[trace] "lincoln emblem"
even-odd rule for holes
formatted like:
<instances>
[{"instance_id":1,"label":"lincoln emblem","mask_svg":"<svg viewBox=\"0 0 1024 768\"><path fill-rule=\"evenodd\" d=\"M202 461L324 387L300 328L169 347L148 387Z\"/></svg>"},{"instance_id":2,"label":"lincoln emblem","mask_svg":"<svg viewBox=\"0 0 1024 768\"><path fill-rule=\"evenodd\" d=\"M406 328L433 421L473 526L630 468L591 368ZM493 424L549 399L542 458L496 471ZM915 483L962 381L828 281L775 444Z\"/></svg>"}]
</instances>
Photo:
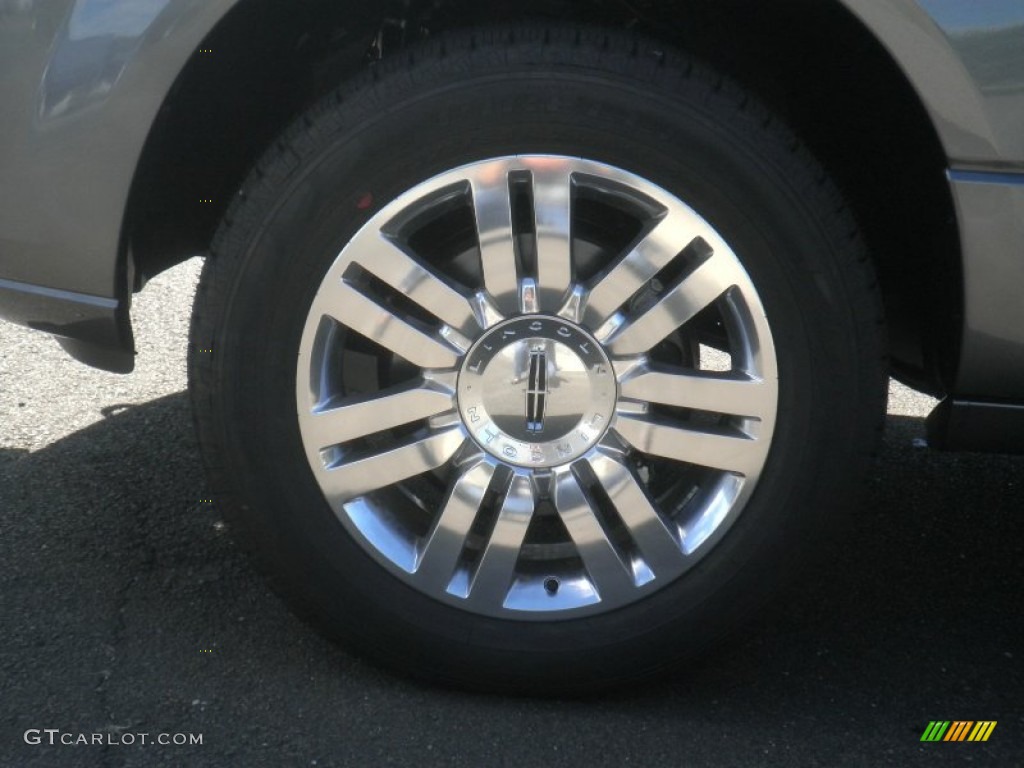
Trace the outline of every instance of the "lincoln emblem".
<instances>
[{"instance_id":1,"label":"lincoln emblem","mask_svg":"<svg viewBox=\"0 0 1024 768\"><path fill-rule=\"evenodd\" d=\"M459 374L457 386L458 407L464 425L481 449L505 464L536 469L571 464L599 443L614 413L617 394L611 363L598 343L587 332L560 318L528 314L494 325L468 351Z\"/></svg>"},{"instance_id":2,"label":"lincoln emblem","mask_svg":"<svg viewBox=\"0 0 1024 768\"><path fill-rule=\"evenodd\" d=\"M535 349L530 352L530 364L527 394L527 421L526 428L529 433L538 434L543 431L544 423L544 416L548 392L547 387L547 357L544 349Z\"/></svg>"}]
</instances>

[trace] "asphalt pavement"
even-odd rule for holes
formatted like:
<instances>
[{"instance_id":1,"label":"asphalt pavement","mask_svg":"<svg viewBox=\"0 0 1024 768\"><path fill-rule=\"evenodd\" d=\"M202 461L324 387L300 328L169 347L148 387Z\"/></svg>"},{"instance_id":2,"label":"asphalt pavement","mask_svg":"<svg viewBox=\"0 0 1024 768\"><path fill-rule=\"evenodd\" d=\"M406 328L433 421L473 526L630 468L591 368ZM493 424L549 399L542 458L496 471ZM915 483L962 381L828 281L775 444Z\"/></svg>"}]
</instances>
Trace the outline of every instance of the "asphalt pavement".
<instances>
[{"instance_id":1,"label":"asphalt pavement","mask_svg":"<svg viewBox=\"0 0 1024 768\"><path fill-rule=\"evenodd\" d=\"M837 549L743 637L678 675L649 686L588 699L563 701L471 695L411 683L369 666L315 634L271 595L207 503L184 389L187 319L199 265L195 260L157 278L137 299L138 371L128 378L94 371L70 360L50 338L0 323L0 766L365 766L388 765L514 766L801 766L1024 765L1024 599L1024 458L939 454L923 446L924 418L933 402L894 384L886 440L853 525ZM995 720L998 724L986 743L921 743L921 734L932 720ZM141 733L149 740L202 737L202 744L140 744Z\"/></svg>"}]
</instances>

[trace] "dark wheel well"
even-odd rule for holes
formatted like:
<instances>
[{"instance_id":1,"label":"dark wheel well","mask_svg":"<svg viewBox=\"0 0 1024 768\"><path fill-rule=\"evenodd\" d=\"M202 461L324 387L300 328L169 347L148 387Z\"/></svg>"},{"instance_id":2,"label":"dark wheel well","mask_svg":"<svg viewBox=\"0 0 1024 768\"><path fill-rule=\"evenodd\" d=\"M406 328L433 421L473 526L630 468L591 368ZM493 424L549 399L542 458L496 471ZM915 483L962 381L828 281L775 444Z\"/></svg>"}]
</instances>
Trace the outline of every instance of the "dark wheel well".
<instances>
[{"instance_id":1,"label":"dark wheel well","mask_svg":"<svg viewBox=\"0 0 1024 768\"><path fill-rule=\"evenodd\" d=\"M406 44L436 31L491 21L507 22L541 17L634 30L695 53L759 93L802 137L845 193L866 236L885 300L893 374L922 390L941 395L953 373L962 308L959 240L942 147L921 101L888 53L839 2L750 3L745 0L716 0L544 2L502 0L488 5L461 0L385 4L315 0L285 4L266 0L242 0L212 32L196 52L169 93L144 149L129 201L124 234L140 286L150 276L190 256L206 252L215 229L250 167L299 112L379 56L404 55Z\"/></svg>"}]
</instances>

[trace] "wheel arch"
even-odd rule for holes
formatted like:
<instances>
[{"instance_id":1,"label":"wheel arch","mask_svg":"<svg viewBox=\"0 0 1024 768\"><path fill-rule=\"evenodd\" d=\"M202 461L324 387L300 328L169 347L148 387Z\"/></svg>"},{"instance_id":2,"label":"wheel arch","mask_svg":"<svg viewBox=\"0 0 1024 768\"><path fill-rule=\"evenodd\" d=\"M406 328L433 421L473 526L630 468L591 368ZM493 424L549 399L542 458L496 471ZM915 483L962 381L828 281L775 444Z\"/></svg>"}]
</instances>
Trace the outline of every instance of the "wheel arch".
<instances>
[{"instance_id":1,"label":"wheel arch","mask_svg":"<svg viewBox=\"0 0 1024 768\"><path fill-rule=\"evenodd\" d=\"M223 17L183 68L152 127L135 175L125 217L124 238L134 263L137 290L148 277L192 255L206 252L218 223L253 163L300 110L367 65L367 52L375 40L386 42L382 55L393 55L416 36L468 25L545 18L555 21L627 27L693 52L749 86L791 123L843 189L867 238L885 302L894 374L922 390L941 395L954 374L963 308L959 234L946 174L948 162L940 137L920 94L882 43L848 7L862 5L857 0L801 1L787 4L751 4L736 0L679 0L629 5L598 0L581 3L502 0L484 7L464 0L388 5L310 0L285 9L269 0L241 0Z\"/></svg>"}]
</instances>

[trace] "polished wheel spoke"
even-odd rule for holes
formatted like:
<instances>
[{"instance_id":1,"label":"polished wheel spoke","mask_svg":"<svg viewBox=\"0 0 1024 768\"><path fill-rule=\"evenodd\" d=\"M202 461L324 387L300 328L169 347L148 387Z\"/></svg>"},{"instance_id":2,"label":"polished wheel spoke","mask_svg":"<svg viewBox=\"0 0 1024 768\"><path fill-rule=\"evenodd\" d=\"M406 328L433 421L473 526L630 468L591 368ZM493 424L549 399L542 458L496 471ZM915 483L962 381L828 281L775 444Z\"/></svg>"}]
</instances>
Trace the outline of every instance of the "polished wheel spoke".
<instances>
[{"instance_id":1,"label":"polished wheel spoke","mask_svg":"<svg viewBox=\"0 0 1024 768\"><path fill-rule=\"evenodd\" d=\"M594 587L602 601L628 599L628 595L635 586L631 569L619 555L597 517L576 476L569 470L558 472L555 482L554 504Z\"/></svg>"},{"instance_id":2,"label":"polished wheel spoke","mask_svg":"<svg viewBox=\"0 0 1024 768\"><path fill-rule=\"evenodd\" d=\"M516 565L534 510L535 502L529 478L522 475L515 475L512 479L498 516L472 580L469 593L469 602L486 606L499 606L503 604L513 581Z\"/></svg>"},{"instance_id":3,"label":"polished wheel spoke","mask_svg":"<svg viewBox=\"0 0 1024 768\"><path fill-rule=\"evenodd\" d=\"M631 470L617 459L604 454L597 454L589 461L594 473L619 515L642 557L644 562L655 578L667 578L678 574L685 564L677 528L663 518L644 490Z\"/></svg>"},{"instance_id":4,"label":"polished wheel spoke","mask_svg":"<svg viewBox=\"0 0 1024 768\"><path fill-rule=\"evenodd\" d=\"M484 285L486 290L500 308L507 311L514 307L518 292L518 279L516 265L516 249L512 224L510 180L506 171L499 167L489 167L472 181L472 199L477 231Z\"/></svg>"},{"instance_id":5,"label":"polished wheel spoke","mask_svg":"<svg viewBox=\"0 0 1024 768\"><path fill-rule=\"evenodd\" d=\"M388 486L442 466L450 459L463 443L465 439L463 431L460 427L454 427L394 448L349 461L343 457L341 461L319 470L318 479L329 501L333 503L343 503L351 499Z\"/></svg>"},{"instance_id":6,"label":"polished wheel spoke","mask_svg":"<svg viewBox=\"0 0 1024 768\"><path fill-rule=\"evenodd\" d=\"M712 255L660 299L655 305L638 316L627 321L606 342L611 352L616 355L639 354L650 349L667 336L686 323L717 299L737 281L734 266L723 258Z\"/></svg>"},{"instance_id":7,"label":"polished wheel spoke","mask_svg":"<svg viewBox=\"0 0 1024 768\"><path fill-rule=\"evenodd\" d=\"M379 396L334 406L328 406L314 411L314 418L309 421L310 427L309 438L320 449L346 442L354 439L450 411L453 406L452 393L439 388L421 384L406 388L389 395Z\"/></svg>"},{"instance_id":8,"label":"polished wheel spoke","mask_svg":"<svg viewBox=\"0 0 1024 768\"><path fill-rule=\"evenodd\" d=\"M583 321L592 328L598 328L606 321L637 291L675 258L698 237L701 230L699 219L689 211L674 209L665 213L643 237L597 283L589 293Z\"/></svg>"},{"instance_id":9,"label":"polished wheel spoke","mask_svg":"<svg viewBox=\"0 0 1024 768\"><path fill-rule=\"evenodd\" d=\"M759 470L765 452L761 440L740 434L713 433L664 424L629 414L620 413L616 421L615 430L619 435L640 452L748 476Z\"/></svg>"},{"instance_id":10,"label":"polished wheel spoke","mask_svg":"<svg viewBox=\"0 0 1024 768\"><path fill-rule=\"evenodd\" d=\"M554 311L561 305L572 280L572 247L571 232L572 182L569 170L563 161L554 160L550 161L538 161L533 171L533 193L537 248L537 286L540 305L547 310Z\"/></svg>"},{"instance_id":11,"label":"polished wheel spoke","mask_svg":"<svg viewBox=\"0 0 1024 768\"><path fill-rule=\"evenodd\" d=\"M494 465L484 462L477 462L457 477L444 502L441 513L435 522L426 538L418 555L415 572L424 587L444 592L452 580L459 558L464 548L467 535L477 515L494 473Z\"/></svg>"},{"instance_id":12,"label":"polished wheel spoke","mask_svg":"<svg viewBox=\"0 0 1024 768\"><path fill-rule=\"evenodd\" d=\"M763 420L774 413L777 393L775 382L760 380L742 373L670 373L642 368L640 372L630 375L620 383L620 393L622 397L683 408L694 409Z\"/></svg>"},{"instance_id":13,"label":"polished wheel spoke","mask_svg":"<svg viewBox=\"0 0 1024 768\"><path fill-rule=\"evenodd\" d=\"M401 318L365 295L355 287L346 282L341 282L332 293L327 311L331 317L412 363L423 368L449 368L457 365L458 352L434 336L427 333Z\"/></svg>"},{"instance_id":14,"label":"polished wheel spoke","mask_svg":"<svg viewBox=\"0 0 1024 768\"><path fill-rule=\"evenodd\" d=\"M355 255L353 261L400 293L406 296L446 324L464 333L473 333L479 329L469 299L403 249L400 245L378 231L365 229L353 242L352 247Z\"/></svg>"}]
</instances>

